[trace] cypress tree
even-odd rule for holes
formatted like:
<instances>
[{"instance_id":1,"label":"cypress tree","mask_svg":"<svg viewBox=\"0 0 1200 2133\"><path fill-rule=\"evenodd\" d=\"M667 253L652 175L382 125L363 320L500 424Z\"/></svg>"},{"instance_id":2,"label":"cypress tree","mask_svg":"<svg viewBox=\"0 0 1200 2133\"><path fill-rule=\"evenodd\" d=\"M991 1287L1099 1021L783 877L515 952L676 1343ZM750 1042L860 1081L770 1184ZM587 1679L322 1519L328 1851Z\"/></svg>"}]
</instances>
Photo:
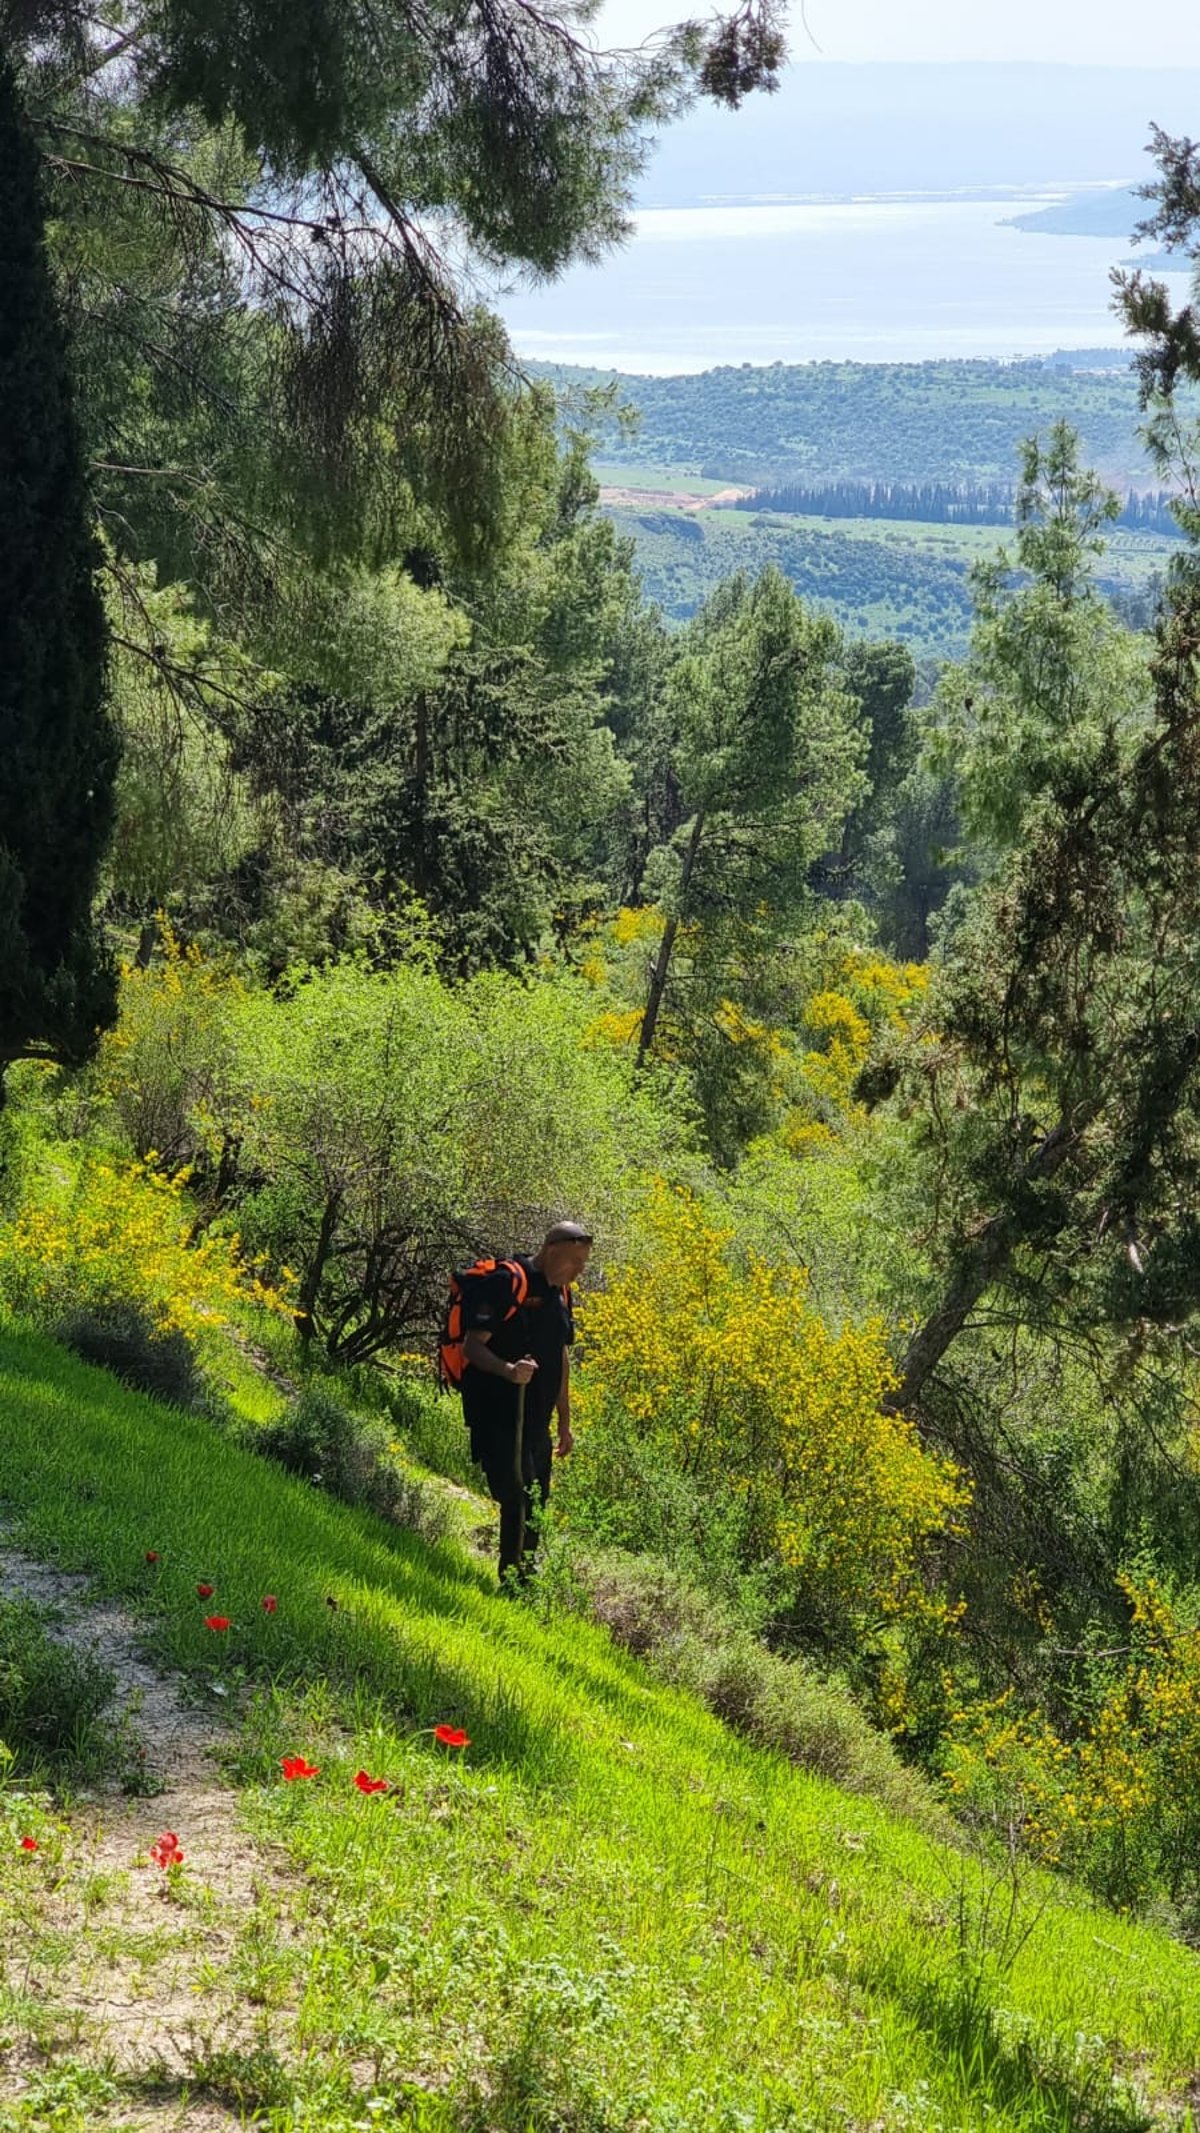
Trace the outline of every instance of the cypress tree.
<instances>
[{"instance_id":1,"label":"cypress tree","mask_svg":"<svg viewBox=\"0 0 1200 2133\"><path fill-rule=\"evenodd\" d=\"M114 973L92 922L92 901L111 822L118 742L105 703L105 621L95 575L97 559L61 328L46 254L36 148L18 104L13 74L0 51L0 1074L19 1057L44 1056L71 1063L85 1057L115 1008Z\"/></svg>"}]
</instances>

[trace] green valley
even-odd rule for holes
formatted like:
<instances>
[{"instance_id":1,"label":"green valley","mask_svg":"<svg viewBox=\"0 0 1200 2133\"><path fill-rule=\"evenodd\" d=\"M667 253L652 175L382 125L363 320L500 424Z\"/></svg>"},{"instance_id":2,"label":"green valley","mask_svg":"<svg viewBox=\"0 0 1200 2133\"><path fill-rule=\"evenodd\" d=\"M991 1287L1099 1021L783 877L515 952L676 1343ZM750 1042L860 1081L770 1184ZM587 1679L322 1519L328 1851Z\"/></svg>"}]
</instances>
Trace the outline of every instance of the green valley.
<instances>
[{"instance_id":1,"label":"green valley","mask_svg":"<svg viewBox=\"0 0 1200 2133\"><path fill-rule=\"evenodd\" d=\"M776 564L805 598L818 600L851 635L895 635L922 657L955 656L965 644L971 615L970 568L1006 538L1001 528L890 519L819 518L751 512L749 525L710 500L726 487L750 491L789 480L1014 485L1020 440L1066 418L1079 433L1091 464L1122 496L1158 486L1144 445L1134 375L1112 363L1091 369L1087 355L1050 364L819 365L714 371L695 377L617 379L618 399L638 417L632 435L598 434L594 463L605 506L634 543L648 594L675 623L691 613L728 570ZM1172 537L1110 529L1099 580L1123 612L1147 618L1178 543ZM551 374L570 389L602 382L599 374L560 370Z\"/></svg>"},{"instance_id":2,"label":"green valley","mask_svg":"<svg viewBox=\"0 0 1200 2133\"><path fill-rule=\"evenodd\" d=\"M1037 362L826 363L730 367L674 377L621 376L618 396L639 418L632 436L601 434L600 455L607 466L667 465L716 480L754 485L787 477L1012 482L1020 439L1065 419L1079 432L1087 461L1116 489L1155 486L1138 434L1141 422L1135 378L1129 367L1095 366L1085 352L1075 369L1070 356ZM570 387L607 383L613 374L531 364L530 371Z\"/></svg>"}]
</instances>

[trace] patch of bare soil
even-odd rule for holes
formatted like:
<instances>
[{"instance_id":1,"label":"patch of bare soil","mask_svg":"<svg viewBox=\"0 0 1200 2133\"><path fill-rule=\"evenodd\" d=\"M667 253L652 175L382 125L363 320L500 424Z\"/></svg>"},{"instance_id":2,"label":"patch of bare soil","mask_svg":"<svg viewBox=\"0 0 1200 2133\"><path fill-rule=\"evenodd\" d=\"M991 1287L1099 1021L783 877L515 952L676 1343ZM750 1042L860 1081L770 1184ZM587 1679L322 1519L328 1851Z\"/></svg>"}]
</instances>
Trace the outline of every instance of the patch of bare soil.
<instances>
[{"instance_id":1,"label":"patch of bare soil","mask_svg":"<svg viewBox=\"0 0 1200 2133\"><path fill-rule=\"evenodd\" d=\"M219 1716L190 1702L146 1660L134 1624L119 1607L87 1597L87 1581L35 1562L0 1540L0 1594L32 1599L56 1610L51 1635L100 1659L118 1678L113 1723L123 1725L143 1752L146 1796L102 1795L75 1803L68 1817L62 1869L43 1876L39 1901L22 1911L2 1955L7 1981L30 2011L27 2021L9 2019L0 2042L0 2108L29 2096L49 2062L66 2050L74 2063L102 2069L120 2082L152 2084L157 2101L123 2101L95 2114L94 2125L137 2129L137 2133L217 2133L246 2120L187 2092L198 2068L266 2053L283 2058L291 2029L288 1901L295 1892L281 1865L239 1831L235 1794L214 1765L229 1728ZM184 1854L183 1868L169 1875L150 1859L150 1849L165 1831L173 1831Z\"/></svg>"},{"instance_id":2,"label":"patch of bare soil","mask_svg":"<svg viewBox=\"0 0 1200 2133\"><path fill-rule=\"evenodd\" d=\"M731 505L753 492L743 487L729 486L707 495L699 495L691 491L635 489L623 486L604 486L599 489L599 503L604 505L638 509L674 509L696 513L709 509Z\"/></svg>"}]
</instances>

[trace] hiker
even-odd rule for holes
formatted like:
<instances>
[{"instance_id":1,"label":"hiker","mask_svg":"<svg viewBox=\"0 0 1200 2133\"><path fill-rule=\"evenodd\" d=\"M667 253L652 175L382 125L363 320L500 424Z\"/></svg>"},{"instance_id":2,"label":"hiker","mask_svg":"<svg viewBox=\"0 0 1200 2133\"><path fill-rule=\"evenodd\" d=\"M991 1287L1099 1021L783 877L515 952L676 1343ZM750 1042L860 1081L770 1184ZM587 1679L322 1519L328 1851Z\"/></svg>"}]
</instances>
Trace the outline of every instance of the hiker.
<instances>
[{"instance_id":1,"label":"hiker","mask_svg":"<svg viewBox=\"0 0 1200 2133\"><path fill-rule=\"evenodd\" d=\"M483 1470L491 1496L500 1506L499 1575L503 1591L529 1580L536 1550L538 1514L548 1499L554 1449L561 1458L571 1451L569 1349L574 1338L571 1287L585 1267L593 1239L575 1222L559 1222L548 1230L536 1255L483 1263L455 1279L461 1302L461 1392L473 1459ZM552 1449L551 1416L557 1414L557 1443Z\"/></svg>"}]
</instances>

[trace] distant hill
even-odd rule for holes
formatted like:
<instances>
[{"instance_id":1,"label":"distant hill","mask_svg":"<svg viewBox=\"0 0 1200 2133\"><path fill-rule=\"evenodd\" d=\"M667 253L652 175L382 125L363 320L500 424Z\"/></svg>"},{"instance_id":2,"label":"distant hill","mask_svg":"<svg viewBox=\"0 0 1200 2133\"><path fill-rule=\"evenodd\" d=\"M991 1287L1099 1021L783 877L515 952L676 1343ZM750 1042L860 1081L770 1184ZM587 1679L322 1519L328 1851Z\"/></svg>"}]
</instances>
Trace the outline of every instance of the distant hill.
<instances>
[{"instance_id":1,"label":"distant hill","mask_svg":"<svg viewBox=\"0 0 1200 2133\"><path fill-rule=\"evenodd\" d=\"M1118 237L1134 241L1133 232L1151 211L1151 204L1133 187L1104 187L1073 193L1061 202L1007 218L1010 227L1034 234L1079 237ZM1127 263L1155 272L1183 270L1188 264L1186 254L1144 248L1132 250Z\"/></svg>"},{"instance_id":2,"label":"distant hill","mask_svg":"<svg viewBox=\"0 0 1200 2133\"><path fill-rule=\"evenodd\" d=\"M1082 370L1068 367L1069 357L1047 362L826 363L725 367L678 377L618 376L620 397L641 419L632 437L613 432L601 438L601 456L610 466L658 465L748 487L788 479L912 482L1010 482L1016 477L1020 440L1060 419L1070 422L1082 436L1085 457L1118 491L1141 490L1160 485L1140 443L1136 379L1126 363L1093 368L1085 351ZM563 385L610 379L614 374L530 364Z\"/></svg>"},{"instance_id":3,"label":"distant hill","mask_svg":"<svg viewBox=\"0 0 1200 2133\"><path fill-rule=\"evenodd\" d=\"M1141 447L1136 379L1121 351L1079 350L1039 362L830 363L728 367L677 377L616 376L620 399L641 417L632 436L613 428L598 443L606 502L618 524L634 541L647 592L678 623L732 570L777 564L806 599L828 610L849 633L900 636L918 655L957 656L965 645L971 621L970 564L1004 537L1003 527L777 514L752 499L748 508L720 508L712 486L784 483L1015 484L1021 439L1066 419L1080 432L1085 457L1119 492L1156 490L1161 483ZM1166 571L1175 543L1160 532L1120 532L1110 545L1101 580L1117 600L1145 604L1152 578ZM611 381L613 373L531 365L563 386Z\"/></svg>"},{"instance_id":4,"label":"distant hill","mask_svg":"<svg viewBox=\"0 0 1200 2133\"><path fill-rule=\"evenodd\" d=\"M1145 148L1152 120L1175 134L1200 132L1200 69L1127 69L1029 64L856 65L811 61L790 67L780 92L733 113L700 106L666 134L640 185L641 204L669 206L723 198L1003 187L1043 192L1108 181L1140 182L1151 171Z\"/></svg>"},{"instance_id":5,"label":"distant hill","mask_svg":"<svg viewBox=\"0 0 1200 2133\"><path fill-rule=\"evenodd\" d=\"M1073 193L1061 202L1007 218L1010 227L1045 235L1118 237L1131 240L1134 228L1149 213L1149 203L1132 188L1119 186L1098 188Z\"/></svg>"}]
</instances>

